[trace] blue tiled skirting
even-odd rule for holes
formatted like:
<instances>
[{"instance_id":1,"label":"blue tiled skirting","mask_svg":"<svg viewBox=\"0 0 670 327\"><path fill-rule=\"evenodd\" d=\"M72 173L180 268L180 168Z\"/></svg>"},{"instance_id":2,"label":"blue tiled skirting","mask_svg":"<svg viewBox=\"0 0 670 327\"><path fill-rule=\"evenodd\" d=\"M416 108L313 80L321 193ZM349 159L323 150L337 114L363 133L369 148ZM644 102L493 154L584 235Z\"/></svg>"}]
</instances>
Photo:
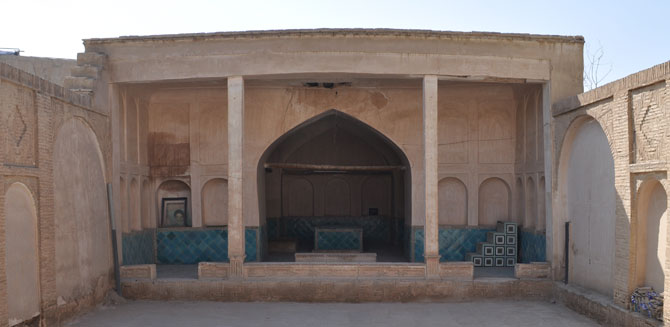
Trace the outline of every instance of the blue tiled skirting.
<instances>
[{"instance_id":1,"label":"blue tiled skirting","mask_svg":"<svg viewBox=\"0 0 670 327\"><path fill-rule=\"evenodd\" d=\"M314 243L314 228L319 227L335 227L362 228L364 245L368 242L380 242L387 243L392 242L394 237L399 243L403 235L402 220L388 217L378 216L364 216L360 217L281 217L283 218L272 217L267 219L267 231L269 240L285 239L288 238L295 239L303 246L312 246Z\"/></svg>"},{"instance_id":2,"label":"blue tiled skirting","mask_svg":"<svg viewBox=\"0 0 670 327\"><path fill-rule=\"evenodd\" d=\"M476 247L478 242L485 242L489 231L493 231L496 229L490 228L458 228L440 227L438 233L440 261L465 261L465 254L471 252L476 252Z\"/></svg>"},{"instance_id":3,"label":"blue tiled skirting","mask_svg":"<svg viewBox=\"0 0 670 327\"><path fill-rule=\"evenodd\" d=\"M544 233L536 233L523 231L519 234L520 252L520 262L524 263L537 262L542 262L546 261L546 237Z\"/></svg>"},{"instance_id":4,"label":"blue tiled skirting","mask_svg":"<svg viewBox=\"0 0 670 327\"><path fill-rule=\"evenodd\" d=\"M148 229L129 233L124 233L122 236L122 261L124 265L149 264L154 264L154 239L155 229Z\"/></svg>"},{"instance_id":5,"label":"blue tiled skirting","mask_svg":"<svg viewBox=\"0 0 670 327\"><path fill-rule=\"evenodd\" d=\"M157 264L196 264L200 262L226 262L229 260L228 255L228 232L227 228L204 228L200 229L194 228L187 228L183 229L160 229L156 231ZM259 237L259 227L247 227L245 230L245 262L258 261L261 249Z\"/></svg>"},{"instance_id":6,"label":"blue tiled skirting","mask_svg":"<svg viewBox=\"0 0 670 327\"><path fill-rule=\"evenodd\" d=\"M440 261L465 261L465 255L469 252L475 252L477 243L486 241L486 233L495 229L491 228L462 228L440 227L438 233ZM420 226L411 226L411 232L407 231L405 234L405 241L407 245L405 251L411 262L424 262L424 245L425 239L424 228ZM410 229L406 225L405 229Z\"/></svg>"}]
</instances>

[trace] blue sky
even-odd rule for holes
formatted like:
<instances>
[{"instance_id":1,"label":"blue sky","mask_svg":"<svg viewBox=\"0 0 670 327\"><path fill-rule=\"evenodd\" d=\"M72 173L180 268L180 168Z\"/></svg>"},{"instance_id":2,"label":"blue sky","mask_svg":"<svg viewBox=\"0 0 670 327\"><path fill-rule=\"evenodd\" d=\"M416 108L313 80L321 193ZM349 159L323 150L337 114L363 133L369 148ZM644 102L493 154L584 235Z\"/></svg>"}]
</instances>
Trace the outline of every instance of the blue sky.
<instances>
[{"instance_id":1,"label":"blue sky","mask_svg":"<svg viewBox=\"0 0 670 327\"><path fill-rule=\"evenodd\" d=\"M363 1L335 0L289 1L212 1L200 0L178 1L132 1L124 0L52 1L8 0L2 6L4 27L0 29L0 47L20 48L25 56L75 58L77 52L83 52L82 38L134 35L301 28L390 28L465 31L483 31L584 36L591 53L602 45L604 70L613 69L603 82L611 81L670 59L670 4L669 0L625 2L621 1L466 1Z\"/></svg>"}]
</instances>

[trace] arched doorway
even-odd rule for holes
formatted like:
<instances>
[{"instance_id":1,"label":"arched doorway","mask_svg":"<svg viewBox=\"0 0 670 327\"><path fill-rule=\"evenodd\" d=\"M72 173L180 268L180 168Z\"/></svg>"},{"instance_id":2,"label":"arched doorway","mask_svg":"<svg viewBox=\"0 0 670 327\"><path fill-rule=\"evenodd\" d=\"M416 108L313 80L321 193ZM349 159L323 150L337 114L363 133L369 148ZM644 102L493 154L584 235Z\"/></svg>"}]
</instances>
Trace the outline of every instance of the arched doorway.
<instances>
[{"instance_id":1,"label":"arched doorway","mask_svg":"<svg viewBox=\"0 0 670 327\"><path fill-rule=\"evenodd\" d=\"M557 212L561 220L570 222L569 253L569 282L611 296L613 291L615 233L616 217L615 213L616 199L614 176L614 161L607 137L597 120L583 115L573 121L563 143L559 168L559 199Z\"/></svg>"},{"instance_id":2,"label":"arched doorway","mask_svg":"<svg viewBox=\"0 0 670 327\"><path fill-rule=\"evenodd\" d=\"M404 231L408 229L405 224L410 222L410 175L409 162L403 152L393 142L371 127L352 117L336 110L331 110L305 122L281 136L262 155L258 165L259 211L261 215L261 224L267 227L268 251L266 261L293 261L295 252L311 252L318 249L315 233L318 228L352 229L362 233L362 252L376 252L378 261L407 261L403 248ZM334 250L345 250L332 243Z\"/></svg>"}]
</instances>

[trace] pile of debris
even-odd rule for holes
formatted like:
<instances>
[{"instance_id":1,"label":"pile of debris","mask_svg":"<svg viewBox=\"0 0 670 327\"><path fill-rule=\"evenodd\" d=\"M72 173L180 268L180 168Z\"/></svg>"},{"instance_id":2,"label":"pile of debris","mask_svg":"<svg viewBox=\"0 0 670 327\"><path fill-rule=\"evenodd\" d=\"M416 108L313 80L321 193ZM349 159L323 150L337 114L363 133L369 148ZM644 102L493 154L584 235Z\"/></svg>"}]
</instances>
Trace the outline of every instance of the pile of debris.
<instances>
[{"instance_id":1,"label":"pile of debris","mask_svg":"<svg viewBox=\"0 0 670 327\"><path fill-rule=\"evenodd\" d=\"M631 294L631 302L633 311L646 314L648 317L663 321L663 293L658 293L654 291L652 287L639 287Z\"/></svg>"}]
</instances>

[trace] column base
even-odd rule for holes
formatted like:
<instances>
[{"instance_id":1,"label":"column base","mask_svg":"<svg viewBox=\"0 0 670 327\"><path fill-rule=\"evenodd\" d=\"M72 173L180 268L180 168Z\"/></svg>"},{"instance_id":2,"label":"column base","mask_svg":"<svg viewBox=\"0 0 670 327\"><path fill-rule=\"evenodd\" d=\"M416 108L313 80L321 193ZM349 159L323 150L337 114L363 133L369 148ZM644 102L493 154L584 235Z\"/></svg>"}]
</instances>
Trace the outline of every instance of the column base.
<instances>
[{"instance_id":1,"label":"column base","mask_svg":"<svg viewBox=\"0 0 670 327\"><path fill-rule=\"evenodd\" d=\"M429 278L439 278L439 265L441 256L439 255L424 255L426 266L426 277Z\"/></svg>"},{"instance_id":2,"label":"column base","mask_svg":"<svg viewBox=\"0 0 670 327\"><path fill-rule=\"evenodd\" d=\"M238 255L236 256L230 256L229 259L230 267L229 274L229 278L232 279L242 279L244 276L243 269L243 265L245 257L245 255Z\"/></svg>"}]
</instances>

